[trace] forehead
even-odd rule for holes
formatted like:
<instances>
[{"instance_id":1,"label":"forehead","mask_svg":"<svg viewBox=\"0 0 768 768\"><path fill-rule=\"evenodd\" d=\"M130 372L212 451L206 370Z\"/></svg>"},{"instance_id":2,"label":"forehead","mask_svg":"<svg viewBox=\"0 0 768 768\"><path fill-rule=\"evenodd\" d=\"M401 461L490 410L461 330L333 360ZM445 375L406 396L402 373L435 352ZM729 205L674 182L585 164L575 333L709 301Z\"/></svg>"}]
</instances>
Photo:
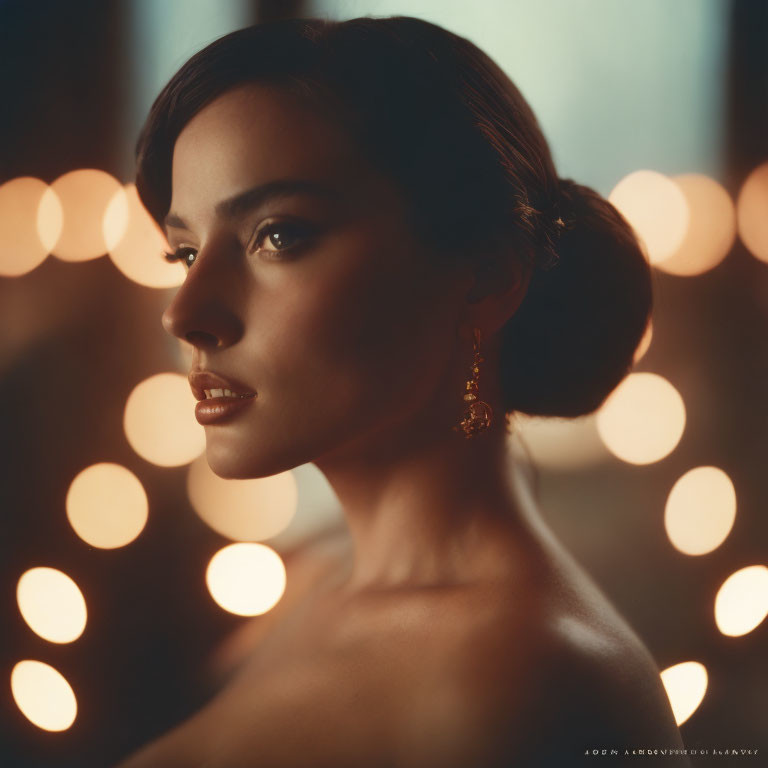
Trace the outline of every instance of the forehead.
<instances>
[{"instance_id":1,"label":"forehead","mask_svg":"<svg viewBox=\"0 0 768 768\"><path fill-rule=\"evenodd\" d=\"M183 129L174 146L172 172L172 210L186 211L229 197L255 185L281 179L295 178L321 181L340 186L370 174L370 169L340 125L302 102L294 95L270 86L250 84L226 92L201 110Z\"/></svg>"}]
</instances>

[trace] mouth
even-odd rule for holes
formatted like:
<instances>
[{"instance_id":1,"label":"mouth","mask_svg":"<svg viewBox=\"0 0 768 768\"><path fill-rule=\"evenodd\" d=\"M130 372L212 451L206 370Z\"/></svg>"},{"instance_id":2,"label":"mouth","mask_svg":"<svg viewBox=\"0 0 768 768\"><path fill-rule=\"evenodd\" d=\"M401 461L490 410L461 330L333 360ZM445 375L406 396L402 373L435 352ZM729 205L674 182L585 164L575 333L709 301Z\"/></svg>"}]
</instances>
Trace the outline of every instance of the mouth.
<instances>
[{"instance_id":1,"label":"mouth","mask_svg":"<svg viewBox=\"0 0 768 768\"><path fill-rule=\"evenodd\" d=\"M238 393L226 388L217 388L213 389L205 389L203 390L206 400L225 398L250 398L255 396L255 393Z\"/></svg>"},{"instance_id":2,"label":"mouth","mask_svg":"<svg viewBox=\"0 0 768 768\"><path fill-rule=\"evenodd\" d=\"M195 408L195 415L198 422L202 425L211 425L227 422L233 419L247 404L255 399L257 395L256 391L235 381L209 371L194 370L189 373L190 386L198 402Z\"/></svg>"},{"instance_id":3,"label":"mouth","mask_svg":"<svg viewBox=\"0 0 768 768\"><path fill-rule=\"evenodd\" d=\"M256 391L245 385L210 371L198 370L192 370L188 378L193 394L198 401L205 401L231 399L250 399L256 397Z\"/></svg>"}]
</instances>

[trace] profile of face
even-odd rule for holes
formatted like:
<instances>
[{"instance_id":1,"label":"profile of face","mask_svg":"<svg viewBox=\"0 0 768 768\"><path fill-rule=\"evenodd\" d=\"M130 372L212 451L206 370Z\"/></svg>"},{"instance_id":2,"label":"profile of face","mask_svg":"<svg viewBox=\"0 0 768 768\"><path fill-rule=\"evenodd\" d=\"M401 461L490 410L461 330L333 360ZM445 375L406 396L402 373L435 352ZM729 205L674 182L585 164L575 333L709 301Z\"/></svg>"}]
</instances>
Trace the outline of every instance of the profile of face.
<instances>
[{"instance_id":1,"label":"profile of face","mask_svg":"<svg viewBox=\"0 0 768 768\"><path fill-rule=\"evenodd\" d=\"M413 234L404 194L362 154L341 125L286 91L266 85L250 84L226 92L198 112L184 127L175 144L172 165L172 198L167 223L167 240L189 269L184 282L163 315L165 329L194 345L193 370L211 371L238 392L256 394L227 408L208 407L213 413L205 427L208 463L221 477L264 477L307 462L358 461L377 453L400 452L410 442L449 430L461 409L461 395L469 346L458 344L468 283L466 274L446 266Z\"/></svg>"}]
</instances>

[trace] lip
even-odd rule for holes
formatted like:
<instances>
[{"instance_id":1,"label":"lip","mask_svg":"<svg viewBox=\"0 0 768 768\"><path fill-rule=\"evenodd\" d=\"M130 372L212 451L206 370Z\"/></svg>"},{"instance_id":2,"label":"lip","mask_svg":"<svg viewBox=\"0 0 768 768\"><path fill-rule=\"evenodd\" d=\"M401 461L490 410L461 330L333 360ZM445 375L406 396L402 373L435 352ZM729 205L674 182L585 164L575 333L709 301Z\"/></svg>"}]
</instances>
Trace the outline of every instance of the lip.
<instances>
[{"instance_id":1,"label":"lip","mask_svg":"<svg viewBox=\"0 0 768 768\"><path fill-rule=\"evenodd\" d=\"M253 398L256 394L255 390L233 379L229 379L210 371L195 369L190 372L188 378L191 388L195 397L199 401L206 401L205 390L220 389L228 389L240 397L244 397ZM227 399L225 398L212 398L215 399Z\"/></svg>"},{"instance_id":2,"label":"lip","mask_svg":"<svg viewBox=\"0 0 768 768\"><path fill-rule=\"evenodd\" d=\"M204 426L226 420L253 402L257 395L254 390L232 379L224 377L214 372L201 370L192 370L188 377L190 385L194 395L198 402L195 408L195 415L198 422ZM215 389L228 390L234 394L230 396L206 397L205 390L216 390Z\"/></svg>"},{"instance_id":3,"label":"lip","mask_svg":"<svg viewBox=\"0 0 768 768\"><path fill-rule=\"evenodd\" d=\"M195 407L195 416L198 422L203 426L210 425L228 420L235 414L252 403L255 397L218 397L199 401Z\"/></svg>"}]
</instances>

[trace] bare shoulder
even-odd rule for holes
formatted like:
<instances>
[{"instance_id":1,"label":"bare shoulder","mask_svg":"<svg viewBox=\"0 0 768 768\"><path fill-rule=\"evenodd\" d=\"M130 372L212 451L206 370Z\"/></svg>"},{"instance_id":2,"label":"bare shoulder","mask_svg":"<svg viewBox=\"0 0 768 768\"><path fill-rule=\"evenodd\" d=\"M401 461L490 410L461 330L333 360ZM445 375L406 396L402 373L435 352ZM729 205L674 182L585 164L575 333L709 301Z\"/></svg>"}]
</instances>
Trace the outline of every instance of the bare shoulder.
<instances>
[{"instance_id":1,"label":"bare shoulder","mask_svg":"<svg viewBox=\"0 0 768 768\"><path fill-rule=\"evenodd\" d=\"M577 766L591 764L587 752L593 749L615 749L612 765L623 765L622 759L631 760L631 749L665 749L664 765L689 766L686 756L673 757L684 747L656 666L646 647L627 626L600 611L563 609L526 616L500 608L480 623L469 623L466 644L454 659L447 676L455 685L452 697L457 731L464 734L465 744L473 765Z\"/></svg>"}]
</instances>

